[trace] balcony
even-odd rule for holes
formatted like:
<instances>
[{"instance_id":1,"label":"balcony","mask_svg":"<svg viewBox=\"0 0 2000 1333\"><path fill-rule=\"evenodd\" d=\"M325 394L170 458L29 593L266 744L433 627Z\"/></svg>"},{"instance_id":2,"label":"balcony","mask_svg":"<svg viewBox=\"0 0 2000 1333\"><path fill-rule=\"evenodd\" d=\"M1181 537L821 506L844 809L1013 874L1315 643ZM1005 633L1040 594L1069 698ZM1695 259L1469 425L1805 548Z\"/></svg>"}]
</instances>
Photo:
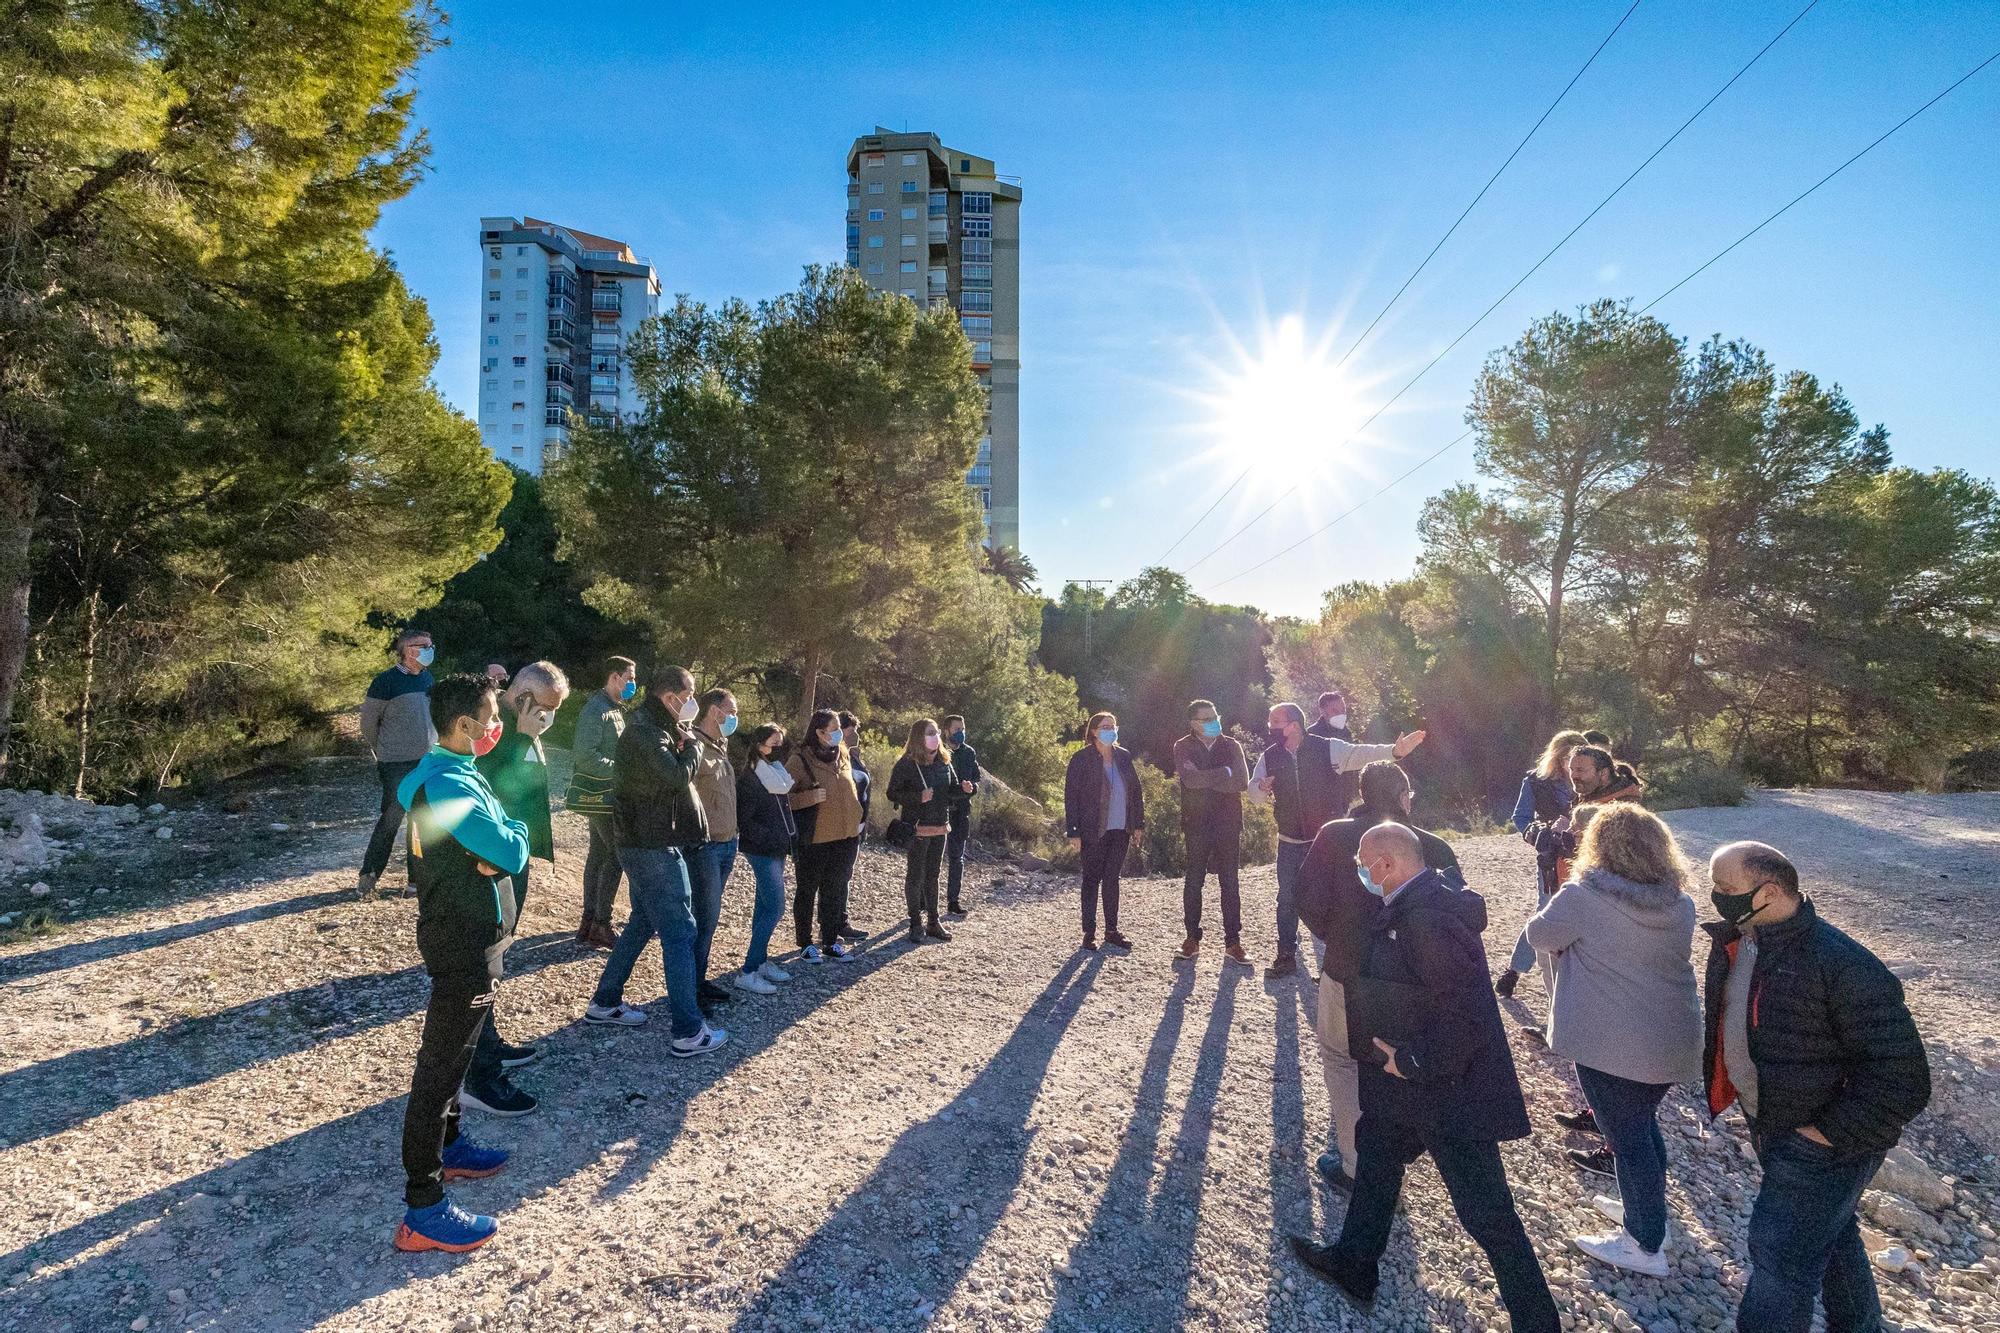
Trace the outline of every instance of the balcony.
<instances>
[{"instance_id":1,"label":"balcony","mask_svg":"<svg viewBox=\"0 0 2000 1333\"><path fill-rule=\"evenodd\" d=\"M601 288L591 292L591 309L593 314L609 312L615 314L622 311L622 291L616 288L605 289Z\"/></svg>"},{"instance_id":2,"label":"balcony","mask_svg":"<svg viewBox=\"0 0 2000 1333\"><path fill-rule=\"evenodd\" d=\"M577 312L575 301L569 296L552 294L548 301L548 312L552 319L574 320Z\"/></svg>"},{"instance_id":3,"label":"balcony","mask_svg":"<svg viewBox=\"0 0 2000 1333\"><path fill-rule=\"evenodd\" d=\"M545 415L544 420L545 426L567 428L568 406L558 406L552 404L545 408Z\"/></svg>"},{"instance_id":4,"label":"balcony","mask_svg":"<svg viewBox=\"0 0 2000 1333\"><path fill-rule=\"evenodd\" d=\"M551 383L546 387L545 396L545 405L569 407L573 400L572 390L569 386L557 383Z\"/></svg>"},{"instance_id":5,"label":"balcony","mask_svg":"<svg viewBox=\"0 0 2000 1333\"><path fill-rule=\"evenodd\" d=\"M934 219L928 222L927 234L929 245L933 248L948 247L950 236L948 221Z\"/></svg>"},{"instance_id":6,"label":"balcony","mask_svg":"<svg viewBox=\"0 0 2000 1333\"><path fill-rule=\"evenodd\" d=\"M576 327L571 320L563 318L551 318L548 322L547 342L558 346L567 347L574 345L576 337Z\"/></svg>"},{"instance_id":7,"label":"balcony","mask_svg":"<svg viewBox=\"0 0 2000 1333\"><path fill-rule=\"evenodd\" d=\"M568 362L552 361L546 364L546 379L548 383L574 386L574 372Z\"/></svg>"},{"instance_id":8,"label":"balcony","mask_svg":"<svg viewBox=\"0 0 2000 1333\"><path fill-rule=\"evenodd\" d=\"M550 275L548 282L549 295L553 298L558 297L572 297L576 290L575 282L569 275L557 272Z\"/></svg>"}]
</instances>

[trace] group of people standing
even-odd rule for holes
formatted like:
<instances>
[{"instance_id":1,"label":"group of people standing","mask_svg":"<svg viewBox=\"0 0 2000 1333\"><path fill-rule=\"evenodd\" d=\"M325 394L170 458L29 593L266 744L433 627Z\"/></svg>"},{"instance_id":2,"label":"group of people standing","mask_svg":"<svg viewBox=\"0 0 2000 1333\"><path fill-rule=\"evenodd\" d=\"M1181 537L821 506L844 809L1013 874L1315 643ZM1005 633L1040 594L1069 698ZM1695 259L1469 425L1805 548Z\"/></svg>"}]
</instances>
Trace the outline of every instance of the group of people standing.
<instances>
[{"instance_id":1,"label":"group of people standing","mask_svg":"<svg viewBox=\"0 0 2000 1333\"><path fill-rule=\"evenodd\" d=\"M659 940L670 1028L667 1052L678 1059L705 1056L728 1043L728 1031L710 1020L737 994L770 995L793 977L771 956L771 939L784 914L786 861L794 864L793 924L802 962L848 962L867 933L848 917L848 890L867 825L871 783L853 714L817 709L796 745L778 722L764 723L738 739L739 703L728 689L697 690L693 674L677 665L658 668L642 683L632 658L609 658L601 687L579 710L566 805L586 818L589 839L576 944L609 952L582 1018L593 1025L641 1026L650 1016L623 995L646 944ZM571 691L567 676L551 662L433 679L431 636L409 630L395 640L396 664L370 684L360 727L374 751L385 796L356 887L364 898L375 897L406 811L411 891L417 898L417 948L433 981L403 1132L406 1212L394 1238L398 1249L468 1251L493 1237L497 1221L461 1209L445 1195L446 1181L494 1174L508 1156L459 1132L462 1107L505 1118L535 1111L537 1100L512 1082L509 1072L535 1060L537 1047L504 1041L495 1022L497 983L526 898L532 859L554 860L551 788L542 740ZM915 721L888 777L888 798L900 810L889 836L907 847L906 893L911 943L951 940L941 916L964 913L963 877L972 799L985 778L960 716ZM709 976L724 891L739 855L750 867L752 910L748 950L721 982ZM616 931L611 918L621 878L629 884L630 915Z\"/></svg>"}]
</instances>

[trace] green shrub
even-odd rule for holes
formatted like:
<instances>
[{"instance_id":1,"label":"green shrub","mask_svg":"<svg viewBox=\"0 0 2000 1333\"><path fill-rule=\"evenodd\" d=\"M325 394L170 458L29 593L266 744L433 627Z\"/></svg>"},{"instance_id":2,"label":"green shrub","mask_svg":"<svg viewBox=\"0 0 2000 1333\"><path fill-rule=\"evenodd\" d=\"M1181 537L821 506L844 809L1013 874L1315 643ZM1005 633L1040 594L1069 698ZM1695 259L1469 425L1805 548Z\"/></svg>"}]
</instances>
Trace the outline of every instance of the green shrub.
<instances>
[{"instance_id":1,"label":"green shrub","mask_svg":"<svg viewBox=\"0 0 2000 1333\"><path fill-rule=\"evenodd\" d=\"M1682 752L1661 754L1641 770L1645 785L1644 804L1655 811L1702 807L1741 805L1747 798L1747 783L1744 775L1704 754Z\"/></svg>"},{"instance_id":2,"label":"green shrub","mask_svg":"<svg viewBox=\"0 0 2000 1333\"><path fill-rule=\"evenodd\" d=\"M1142 759L1136 762L1144 796L1146 825L1141 840L1144 864L1133 872L1157 875L1178 875L1186 871L1185 844L1181 823L1181 786L1176 778ZM1246 797L1243 827L1238 851L1242 865L1268 865L1275 859L1277 836L1274 814L1271 806L1252 803Z\"/></svg>"}]
</instances>

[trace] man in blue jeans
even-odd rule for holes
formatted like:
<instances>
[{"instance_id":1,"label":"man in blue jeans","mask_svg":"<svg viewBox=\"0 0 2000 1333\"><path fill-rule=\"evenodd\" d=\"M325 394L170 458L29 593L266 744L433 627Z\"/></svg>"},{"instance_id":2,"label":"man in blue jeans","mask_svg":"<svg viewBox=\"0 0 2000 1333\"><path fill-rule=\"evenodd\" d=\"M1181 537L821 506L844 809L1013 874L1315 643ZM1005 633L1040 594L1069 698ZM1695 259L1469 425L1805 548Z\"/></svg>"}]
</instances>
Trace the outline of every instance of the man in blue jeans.
<instances>
[{"instance_id":1,"label":"man in blue jeans","mask_svg":"<svg viewBox=\"0 0 2000 1333\"><path fill-rule=\"evenodd\" d=\"M693 783L705 817L706 839L686 851L696 927L694 950L698 999L704 1009L733 1000L735 992L709 979L708 970L712 943L719 920L723 891L735 863L738 847L736 773L729 756L729 741L738 726L738 705L731 691L713 688L701 696L694 734L700 747Z\"/></svg>"},{"instance_id":2,"label":"man in blue jeans","mask_svg":"<svg viewBox=\"0 0 2000 1333\"><path fill-rule=\"evenodd\" d=\"M669 666L658 670L618 742L613 792L614 831L620 863L628 878L633 910L609 957L584 1019L592 1023L636 1026L647 1021L647 1013L622 1001L623 987L649 939L659 937L672 1027L670 1054L682 1058L707 1054L727 1043L727 1033L704 1022L696 994L695 945L697 933L684 849L707 841L703 812L692 786L701 746L688 728L699 712L692 676L683 667Z\"/></svg>"},{"instance_id":3,"label":"man in blue jeans","mask_svg":"<svg viewBox=\"0 0 2000 1333\"><path fill-rule=\"evenodd\" d=\"M1296 972L1298 933L1298 876L1320 827L1348 813L1338 800L1347 788L1340 775L1357 772L1371 762L1402 758L1422 742L1423 731L1403 737L1393 744L1356 744L1334 736L1309 733L1302 708L1293 702L1274 705L1267 714L1267 731L1275 743L1261 753L1250 778L1249 794L1253 802L1273 802L1279 842L1276 860L1277 900L1277 947L1275 960L1264 970L1265 979L1278 979Z\"/></svg>"},{"instance_id":4,"label":"man in blue jeans","mask_svg":"<svg viewBox=\"0 0 2000 1333\"><path fill-rule=\"evenodd\" d=\"M1823 1305L1828 1333L1875 1333L1882 1320L1880 1301L1854 1213L1862 1193L1907 1123L1929 1102L1930 1078L1926 1054L1896 977L1866 948L1823 920L1800 889L1798 871L1783 853L1763 843L1737 842L1719 848L1710 860L1711 898L1723 921L1703 926L1712 938L1704 991L1706 1095L1713 1116L1740 1101L1764 1175L1748 1229L1752 1270L1737 1320L1740 1333L1808 1333L1817 1297Z\"/></svg>"}]
</instances>

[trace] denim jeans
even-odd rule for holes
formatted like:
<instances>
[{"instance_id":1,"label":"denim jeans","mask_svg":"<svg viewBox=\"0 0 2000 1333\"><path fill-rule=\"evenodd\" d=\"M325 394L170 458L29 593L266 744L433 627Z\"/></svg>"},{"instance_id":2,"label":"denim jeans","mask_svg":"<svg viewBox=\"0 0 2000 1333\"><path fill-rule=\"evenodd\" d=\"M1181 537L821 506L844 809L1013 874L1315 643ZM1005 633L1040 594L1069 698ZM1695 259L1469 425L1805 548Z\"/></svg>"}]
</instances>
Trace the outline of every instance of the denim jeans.
<instances>
[{"instance_id":1,"label":"denim jeans","mask_svg":"<svg viewBox=\"0 0 2000 1333\"><path fill-rule=\"evenodd\" d=\"M1406 1167L1428 1151L1447 1191L1458 1219L1489 1260L1515 1333L1558 1333L1559 1316L1537 1258L1515 1208L1496 1141L1458 1138L1364 1113L1357 1130L1358 1158L1354 1172L1355 1184L1333 1260L1361 1291L1372 1296L1379 1280L1379 1262L1386 1249Z\"/></svg>"},{"instance_id":2,"label":"denim jeans","mask_svg":"<svg viewBox=\"0 0 2000 1333\"><path fill-rule=\"evenodd\" d=\"M719 922L722 894L736 859L738 841L733 838L723 841L710 841L686 853L693 914L696 928L694 955L697 980L707 978L712 942Z\"/></svg>"},{"instance_id":3,"label":"denim jeans","mask_svg":"<svg viewBox=\"0 0 2000 1333\"><path fill-rule=\"evenodd\" d=\"M398 798L397 791L402 780L417 767L418 761L389 761L376 764L382 794L378 818L370 837L361 867L361 874L379 875L385 871L392 852L397 833L404 820L405 812ZM413 860L406 841L406 860L412 885L415 881Z\"/></svg>"},{"instance_id":4,"label":"denim jeans","mask_svg":"<svg viewBox=\"0 0 2000 1333\"><path fill-rule=\"evenodd\" d=\"M742 971L748 973L757 971L769 958L769 942L777 923L783 915L785 903L784 856L765 856L745 854L753 873L755 890L750 941Z\"/></svg>"},{"instance_id":5,"label":"denim jeans","mask_svg":"<svg viewBox=\"0 0 2000 1333\"><path fill-rule=\"evenodd\" d=\"M1854 1213L1860 1196L1882 1162L1882 1153L1847 1159L1793 1131L1764 1135L1752 1129L1752 1142L1763 1169L1763 1180L1749 1223L1750 1277L1738 1315L1739 1333L1807 1333L1812 1324L1815 1295L1823 1302L1827 1333L1874 1333L1882 1321L1881 1305Z\"/></svg>"},{"instance_id":6,"label":"denim jeans","mask_svg":"<svg viewBox=\"0 0 2000 1333\"><path fill-rule=\"evenodd\" d=\"M1624 1207L1624 1229L1648 1252L1658 1252L1664 1240L1666 1225L1666 1154L1656 1111L1671 1085L1641 1083L1580 1065L1575 1066L1578 1083L1599 1127L1615 1155L1617 1184Z\"/></svg>"},{"instance_id":7,"label":"denim jeans","mask_svg":"<svg viewBox=\"0 0 2000 1333\"><path fill-rule=\"evenodd\" d=\"M629 884L633 912L608 957L591 1003L604 1009L621 1002L624 987L646 943L656 935L660 939L663 971L671 1018L671 1031L675 1037L693 1036L703 1024L696 994L697 975L694 964L695 927L688 876L682 854L676 849L619 848L618 856Z\"/></svg>"},{"instance_id":8,"label":"denim jeans","mask_svg":"<svg viewBox=\"0 0 2000 1333\"><path fill-rule=\"evenodd\" d=\"M1281 841L1277 845L1275 869L1277 888L1277 943L1276 956L1278 960L1296 959L1298 936L1297 890L1300 870L1310 849L1310 843Z\"/></svg>"},{"instance_id":9,"label":"denim jeans","mask_svg":"<svg viewBox=\"0 0 2000 1333\"><path fill-rule=\"evenodd\" d=\"M1517 973L1525 974L1535 969L1537 965L1537 953L1528 941L1524 927L1518 938L1509 961L1509 968ZM1536 912L1546 907L1551 895L1538 891ZM1549 984L1549 978L1545 975L1543 979L1546 988Z\"/></svg>"},{"instance_id":10,"label":"denim jeans","mask_svg":"<svg viewBox=\"0 0 2000 1333\"><path fill-rule=\"evenodd\" d=\"M586 926L597 924L609 927L622 871L616 852L613 815L593 814L586 817L589 834L588 850L583 873L583 894L582 923Z\"/></svg>"},{"instance_id":11,"label":"denim jeans","mask_svg":"<svg viewBox=\"0 0 2000 1333\"><path fill-rule=\"evenodd\" d=\"M945 850L947 889L946 899L949 911L957 911L961 904L961 892L970 824L970 806L966 803L953 802L948 809L948 831Z\"/></svg>"}]
</instances>

